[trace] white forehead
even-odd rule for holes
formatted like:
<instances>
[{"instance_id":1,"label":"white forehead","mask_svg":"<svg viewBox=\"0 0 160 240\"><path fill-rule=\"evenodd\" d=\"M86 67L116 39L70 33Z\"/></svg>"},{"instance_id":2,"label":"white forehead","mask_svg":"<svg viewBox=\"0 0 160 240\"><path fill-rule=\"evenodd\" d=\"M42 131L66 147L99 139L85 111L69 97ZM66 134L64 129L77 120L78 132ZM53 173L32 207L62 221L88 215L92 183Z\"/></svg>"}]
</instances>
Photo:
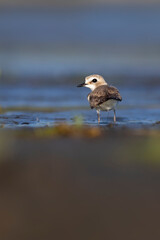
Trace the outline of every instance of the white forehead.
<instances>
[{"instance_id":1,"label":"white forehead","mask_svg":"<svg viewBox=\"0 0 160 240\"><path fill-rule=\"evenodd\" d=\"M104 81L104 78L102 76L95 74L94 75L90 75L85 78L85 83L89 83L90 82L94 79L97 79L97 81Z\"/></svg>"}]
</instances>

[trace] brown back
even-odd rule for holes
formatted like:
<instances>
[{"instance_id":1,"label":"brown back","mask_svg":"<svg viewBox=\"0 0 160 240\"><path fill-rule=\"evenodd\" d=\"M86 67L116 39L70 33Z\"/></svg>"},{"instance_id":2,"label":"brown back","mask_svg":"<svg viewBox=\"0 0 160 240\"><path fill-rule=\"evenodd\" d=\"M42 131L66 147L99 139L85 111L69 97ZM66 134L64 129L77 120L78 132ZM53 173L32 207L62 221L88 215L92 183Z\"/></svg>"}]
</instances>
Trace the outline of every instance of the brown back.
<instances>
[{"instance_id":1,"label":"brown back","mask_svg":"<svg viewBox=\"0 0 160 240\"><path fill-rule=\"evenodd\" d=\"M118 101L122 101L122 98L117 88L113 87L114 86L103 85L98 87L88 95L91 108L94 108L103 103L107 101L108 100L113 99Z\"/></svg>"}]
</instances>

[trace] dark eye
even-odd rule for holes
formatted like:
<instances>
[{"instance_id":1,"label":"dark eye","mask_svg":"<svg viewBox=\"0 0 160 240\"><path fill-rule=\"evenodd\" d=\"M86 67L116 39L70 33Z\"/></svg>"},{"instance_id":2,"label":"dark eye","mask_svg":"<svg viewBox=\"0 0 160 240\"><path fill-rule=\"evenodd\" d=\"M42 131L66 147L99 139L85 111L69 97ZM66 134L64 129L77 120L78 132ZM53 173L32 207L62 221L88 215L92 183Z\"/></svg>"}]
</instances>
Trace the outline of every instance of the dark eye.
<instances>
[{"instance_id":1,"label":"dark eye","mask_svg":"<svg viewBox=\"0 0 160 240\"><path fill-rule=\"evenodd\" d=\"M92 82L96 83L97 81L97 79L93 79Z\"/></svg>"}]
</instances>

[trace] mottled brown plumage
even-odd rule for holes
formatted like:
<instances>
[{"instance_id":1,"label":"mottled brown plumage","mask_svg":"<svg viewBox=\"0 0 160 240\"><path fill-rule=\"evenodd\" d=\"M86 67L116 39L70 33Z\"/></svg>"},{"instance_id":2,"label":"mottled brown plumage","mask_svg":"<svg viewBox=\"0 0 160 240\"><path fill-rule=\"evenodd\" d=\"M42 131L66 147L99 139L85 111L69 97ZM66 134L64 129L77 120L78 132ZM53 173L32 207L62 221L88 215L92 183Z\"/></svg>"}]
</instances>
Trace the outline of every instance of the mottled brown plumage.
<instances>
[{"instance_id":1,"label":"mottled brown plumage","mask_svg":"<svg viewBox=\"0 0 160 240\"><path fill-rule=\"evenodd\" d=\"M88 95L88 99L91 108L95 108L97 112L98 119L98 123L100 123L100 111L108 111L113 110L114 114L114 122L116 122L116 107L119 101L122 101L122 98L117 88L108 85L107 83L101 75L93 74L86 77L85 78L85 82L82 82L84 83L78 85L77 87L85 87L90 88L92 92Z\"/></svg>"},{"instance_id":2,"label":"mottled brown plumage","mask_svg":"<svg viewBox=\"0 0 160 240\"><path fill-rule=\"evenodd\" d=\"M102 85L98 87L94 90L88 95L88 99L90 104L90 106L92 109L97 107L108 100L113 99L113 100L122 101L122 97L121 97L119 92L118 89L112 86L104 85Z\"/></svg>"}]
</instances>

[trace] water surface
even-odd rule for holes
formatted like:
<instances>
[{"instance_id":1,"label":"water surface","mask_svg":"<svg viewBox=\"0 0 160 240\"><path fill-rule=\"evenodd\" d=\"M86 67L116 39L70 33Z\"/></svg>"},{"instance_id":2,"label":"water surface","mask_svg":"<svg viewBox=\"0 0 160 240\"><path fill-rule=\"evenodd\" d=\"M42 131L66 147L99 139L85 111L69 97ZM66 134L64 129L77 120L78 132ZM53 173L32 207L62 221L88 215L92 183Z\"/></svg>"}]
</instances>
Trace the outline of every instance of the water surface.
<instances>
[{"instance_id":1,"label":"water surface","mask_svg":"<svg viewBox=\"0 0 160 240\"><path fill-rule=\"evenodd\" d=\"M3 111L0 117L0 124L4 127L33 127L52 126L56 124L67 122L69 124L74 124L75 118L77 116L82 118L84 124L91 125L97 125L97 118L96 111L89 108L89 104L87 100L87 94L89 93L89 89L83 88L77 88L72 85L41 86L32 87L34 86L13 85L7 86L9 84L1 86L0 91L0 101ZM159 121L160 102L159 89L157 86L150 88L151 87L137 86L127 87L119 85L119 89L123 99L119 104L117 111L117 126L142 127L153 127L153 124ZM113 111L107 112L102 112L101 117L101 125L106 125L113 122Z\"/></svg>"}]
</instances>

